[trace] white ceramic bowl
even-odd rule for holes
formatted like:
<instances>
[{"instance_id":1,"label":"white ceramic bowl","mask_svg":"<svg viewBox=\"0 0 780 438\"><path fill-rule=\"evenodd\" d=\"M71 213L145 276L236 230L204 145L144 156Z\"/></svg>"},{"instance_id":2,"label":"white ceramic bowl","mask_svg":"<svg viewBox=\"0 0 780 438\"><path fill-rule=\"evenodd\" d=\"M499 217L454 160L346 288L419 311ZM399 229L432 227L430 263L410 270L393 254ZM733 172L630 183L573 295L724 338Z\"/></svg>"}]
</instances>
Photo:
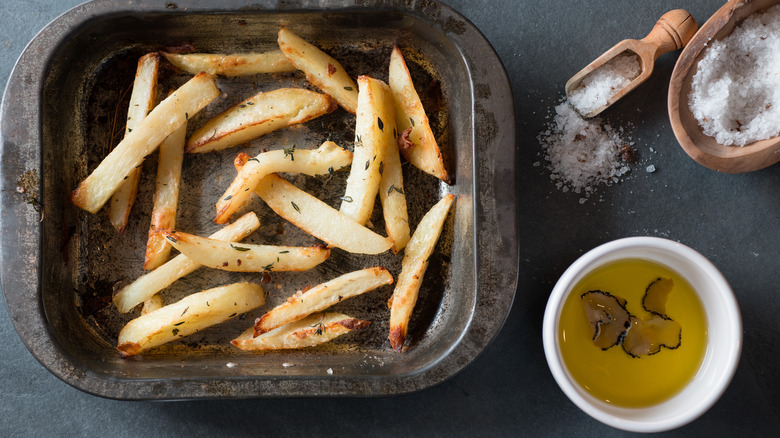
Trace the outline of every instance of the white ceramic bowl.
<instances>
[{"instance_id":1,"label":"white ceramic bowl","mask_svg":"<svg viewBox=\"0 0 780 438\"><path fill-rule=\"evenodd\" d=\"M740 357L742 340L742 324L738 305L731 288L717 268L703 256L691 248L670 240L652 237L631 237L610 242L591 250L572 264L561 277L552 291L545 312L543 324L543 343L548 364L555 379L566 395L581 409L594 418L612 427L635 432L659 432L673 429L693 421L709 409L723 393L732 379ZM561 310L566 299L573 288L587 273L605 264L619 260L637 258L653 261L677 272L689 282L700 298L707 317L708 342L701 366L691 382L677 395L659 404L643 408L624 408L608 404L592 396L574 380L565 365L561 354L558 336Z\"/></svg>"}]
</instances>

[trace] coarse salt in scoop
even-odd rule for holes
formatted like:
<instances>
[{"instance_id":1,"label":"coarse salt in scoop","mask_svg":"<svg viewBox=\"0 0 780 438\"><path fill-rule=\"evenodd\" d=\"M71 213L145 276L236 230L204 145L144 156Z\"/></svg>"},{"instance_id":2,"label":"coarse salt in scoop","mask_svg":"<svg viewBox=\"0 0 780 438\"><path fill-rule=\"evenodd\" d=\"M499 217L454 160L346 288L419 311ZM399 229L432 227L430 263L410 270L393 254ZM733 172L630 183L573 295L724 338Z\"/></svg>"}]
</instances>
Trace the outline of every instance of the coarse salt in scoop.
<instances>
[{"instance_id":1,"label":"coarse salt in scoop","mask_svg":"<svg viewBox=\"0 0 780 438\"><path fill-rule=\"evenodd\" d=\"M571 78L565 85L566 94L577 112L584 117L594 117L642 83L651 75L655 60L662 54L683 48L696 32L698 28L696 21L687 11L678 9L667 12L659 19L650 33L641 40L627 39L618 43Z\"/></svg>"}]
</instances>

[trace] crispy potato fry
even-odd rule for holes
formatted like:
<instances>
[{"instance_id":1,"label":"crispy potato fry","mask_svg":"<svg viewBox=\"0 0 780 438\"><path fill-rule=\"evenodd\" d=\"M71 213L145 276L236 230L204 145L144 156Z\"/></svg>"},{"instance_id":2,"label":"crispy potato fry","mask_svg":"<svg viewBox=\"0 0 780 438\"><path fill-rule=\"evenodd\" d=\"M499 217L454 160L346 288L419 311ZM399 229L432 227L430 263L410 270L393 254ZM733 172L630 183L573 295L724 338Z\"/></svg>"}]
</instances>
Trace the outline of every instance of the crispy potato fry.
<instances>
[{"instance_id":1,"label":"crispy potato fry","mask_svg":"<svg viewBox=\"0 0 780 438\"><path fill-rule=\"evenodd\" d=\"M349 273L304 291L300 291L288 298L286 302L276 307L258 319L254 326L254 335L258 336L275 328L301 319L313 313L322 311L343 300L372 290L387 284L392 284L393 279L387 270L381 267L373 267Z\"/></svg>"},{"instance_id":2,"label":"crispy potato fry","mask_svg":"<svg viewBox=\"0 0 780 438\"><path fill-rule=\"evenodd\" d=\"M276 174L270 174L262 179L254 190L267 204L273 210L282 217L308 233L332 246L352 253L369 254L378 254L386 251L392 247L392 241L375 233L322 201L291 184Z\"/></svg>"},{"instance_id":3,"label":"crispy potato fry","mask_svg":"<svg viewBox=\"0 0 780 438\"><path fill-rule=\"evenodd\" d=\"M186 123L163 141L160 147L158 161L156 184L145 258L143 269L148 270L153 270L167 261L170 255L171 245L159 231L163 229L174 229L177 210L184 144L186 137Z\"/></svg>"},{"instance_id":4,"label":"crispy potato fry","mask_svg":"<svg viewBox=\"0 0 780 438\"><path fill-rule=\"evenodd\" d=\"M144 157L154 151L163 140L185 123L189 116L194 115L219 95L220 92L211 76L203 73L192 78L152 110L139 126L126 136L98 166L70 195L70 199L73 204L92 213L96 213L116 190L127 175L143 161Z\"/></svg>"},{"instance_id":5,"label":"crispy potato fry","mask_svg":"<svg viewBox=\"0 0 780 438\"><path fill-rule=\"evenodd\" d=\"M299 247L247 244L235 245L229 241L213 239L176 231L162 231L171 244L175 248L188 258L210 268L236 272L289 271L306 271L327 260L331 251L323 245L319 245L312 247Z\"/></svg>"},{"instance_id":6,"label":"crispy potato fry","mask_svg":"<svg viewBox=\"0 0 780 438\"><path fill-rule=\"evenodd\" d=\"M326 141L316 150L298 150L294 148L264 152L253 158L248 159L228 189L216 204L217 212L215 223L225 223L234 212L243 206L262 178L273 172L302 173L312 176L327 175L349 165L352 160L352 153L342 148L330 141Z\"/></svg>"},{"instance_id":7,"label":"crispy potato fry","mask_svg":"<svg viewBox=\"0 0 780 438\"><path fill-rule=\"evenodd\" d=\"M132 356L149 349L181 338L206 328L223 322L241 313L247 312L263 305L265 300L263 290L259 284L247 283L236 283L192 294L177 302L141 316L129 322L119 333L117 349L123 357Z\"/></svg>"},{"instance_id":8,"label":"crispy potato fry","mask_svg":"<svg viewBox=\"0 0 780 438\"><path fill-rule=\"evenodd\" d=\"M152 312L164 306L161 297L158 293L146 299L143 303L143 306L141 312L141 316Z\"/></svg>"},{"instance_id":9,"label":"crispy potato fry","mask_svg":"<svg viewBox=\"0 0 780 438\"><path fill-rule=\"evenodd\" d=\"M391 310L389 339L393 348L400 352L404 344L410 318L418 297L420 286L430 258L438 240L454 196L450 194L443 198L427 212L420 222L406 247L401 272L398 277L398 281L391 299Z\"/></svg>"},{"instance_id":10,"label":"crispy potato fry","mask_svg":"<svg viewBox=\"0 0 780 438\"><path fill-rule=\"evenodd\" d=\"M303 319L286 324L261 335L253 338L254 328L250 327L238 337L231 341L231 344L242 350L250 351L306 348L322 344L356 329L366 328L371 322L356 319L342 313L317 313Z\"/></svg>"},{"instance_id":11,"label":"crispy potato fry","mask_svg":"<svg viewBox=\"0 0 780 438\"><path fill-rule=\"evenodd\" d=\"M394 125L384 123L395 116L387 111L393 107L386 100L390 94L385 92L389 88L384 82L365 76L359 76L358 81L359 92L355 131L356 139L353 155L353 162L340 209L341 212L363 225L370 219L380 184L385 153L388 148L387 142L393 140Z\"/></svg>"},{"instance_id":12,"label":"crispy potato fry","mask_svg":"<svg viewBox=\"0 0 780 438\"><path fill-rule=\"evenodd\" d=\"M407 146L401 148L401 152L410 163L421 170L434 176L451 185L453 180L445 168L440 149L431 130L429 121L415 88L399 47L394 47L391 56L389 71L389 85L394 97L396 112L397 127L400 137L399 142Z\"/></svg>"},{"instance_id":13,"label":"crispy potato fry","mask_svg":"<svg viewBox=\"0 0 780 438\"><path fill-rule=\"evenodd\" d=\"M404 187L400 157L398 149L395 116L395 110L392 95L389 88L385 88L385 109L384 113L387 118L385 122L384 139L385 150L384 159L379 168L381 178L379 188L379 192L387 234L393 242L393 252L397 253L405 247L410 238L410 228L408 218L406 197Z\"/></svg>"},{"instance_id":14,"label":"crispy potato fry","mask_svg":"<svg viewBox=\"0 0 780 438\"><path fill-rule=\"evenodd\" d=\"M214 54L192 53L183 54L173 53L161 53L173 65L191 74L197 74L203 71L212 75L218 75L231 77L270 73L291 72L297 69L280 50L261 53Z\"/></svg>"},{"instance_id":15,"label":"crispy potato fry","mask_svg":"<svg viewBox=\"0 0 780 438\"><path fill-rule=\"evenodd\" d=\"M134 130L154 107L157 95L157 83L160 60L159 53L149 53L139 59L127 114L125 136ZM119 233L124 234L129 219L129 215L137 195L141 172L141 168L134 168L126 177L112 197L109 208L109 221Z\"/></svg>"},{"instance_id":16,"label":"crispy potato fry","mask_svg":"<svg viewBox=\"0 0 780 438\"><path fill-rule=\"evenodd\" d=\"M287 29L283 26L278 32L278 43L281 50L294 65L306 74L307 80L335 99L342 108L355 115L357 108L358 94L355 82L351 79L342 65L333 58Z\"/></svg>"},{"instance_id":17,"label":"crispy potato fry","mask_svg":"<svg viewBox=\"0 0 780 438\"><path fill-rule=\"evenodd\" d=\"M130 284L121 288L112 300L120 313L125 313L130 311L136 306L171 284L178 279L187 275L203 266L181 254L156 269L140 277ZM255 213L251 212L244 215L231 224L226 226L209 237L215 239L239 242L259 228L260 223Z\"/></svg>"},{"instance_id":18,"label":"crispy potato fry","mask_svg":"<svg viewBox=\"0 0 780 438\"><path fill-rule=\"evenodd\" d=\"M186 151L191 153L221 150L248 142L270 132L295 124L302 123L333 111L336 107L334 101L327 95L303 89L291 88L282 88L266 92L259 93L237 104L211 119L191 135L187 142Z\"/></svg>"}]
</instances>

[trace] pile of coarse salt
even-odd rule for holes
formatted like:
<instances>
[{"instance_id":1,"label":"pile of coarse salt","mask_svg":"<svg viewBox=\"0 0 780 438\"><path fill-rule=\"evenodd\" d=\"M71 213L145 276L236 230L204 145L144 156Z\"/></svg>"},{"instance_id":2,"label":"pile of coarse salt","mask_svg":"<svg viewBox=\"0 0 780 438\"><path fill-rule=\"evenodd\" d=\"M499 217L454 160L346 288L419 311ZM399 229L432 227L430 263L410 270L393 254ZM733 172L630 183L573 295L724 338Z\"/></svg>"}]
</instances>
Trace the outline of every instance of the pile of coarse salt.
<instances>
[{"instance_id":1,"label":"pile of coarse salt","mask_svg":"<svg viewBox=\"0 0 780 438\"><path fill-rule=\"evenodd\" d=\"M571 190L577 193L582 193L587 197L593 193L597 185L602 184L610 185L619 181L621 177L630 171L628 164L632 150L631 144L622 138L619 131L606 124L602 124L600 118L584 119L565 101L554 108L555 114L547 129L537 137L545 150L545 159L549 162L550 176L558 188L565 192ZM585 198L581 198L580 203L585 202Z\"/></svg>"},{"instance_id":2,"label":"pile of coarse salt","mask_svg":"<svg viewBox=\"0 0 780 438\"><path fill-rule=\"evenodd\" d=\"M608 103L611 97L626 86L642 72L638 55L628 52L624 52L590 73L583 79L579 87L569 93L569 101L579 113L585 115Z\"/></svg>"},{"instance_id":3,"label":"pile of coarse salt","mask_svg":"<svg viewBox=\"0 0 780 438\"><path fill-rule=\"evenodd\" d=\"M751 15L727 37L713 42L705 51L692 80L692 90L689 96L689 107L705 133L721 144L743 146L752 142L773 137L780 134L780 6L774 6L765 13Z\"/></svg>"}]
</instances>

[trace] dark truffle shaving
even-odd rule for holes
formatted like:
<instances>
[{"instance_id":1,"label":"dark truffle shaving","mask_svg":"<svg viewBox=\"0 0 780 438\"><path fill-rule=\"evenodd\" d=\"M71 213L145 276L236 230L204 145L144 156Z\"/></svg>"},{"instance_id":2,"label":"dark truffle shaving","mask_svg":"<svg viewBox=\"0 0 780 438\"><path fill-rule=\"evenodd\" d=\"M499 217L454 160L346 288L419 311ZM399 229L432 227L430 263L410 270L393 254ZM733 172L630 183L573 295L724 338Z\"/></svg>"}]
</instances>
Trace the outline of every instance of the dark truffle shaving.
<instances>
[{"instance_id":1,"label":"dark truffle shaving","mask_svg":"<svg viewBox=\"0 0 780 438\"><path fill-rule=\"evenodd\" d=\"M650 313L663 317L666 319L670 319L666 314L665 306L669 295L674 287L674 282L672 279L664 278L658 278L647 287L642 302L643 308Z\"/></svg>"},{"instance_id":2,"label":"dark truffle shaving","mask_svg":"<svg viewBox=\"0 0 780 438\"><path fill-rule=\"evenodd\" d=\"M643 356L654 355L660 351L662 346L671 349L677 349L681 344L681 327L679 323L665 317L653 314L649 319L641 319L632 317L631 326L624 339L622 346L624 351L635 358Z\"/></svg>"},{"instance_id":3,"label":"dark truffle shaving","mask_svg":"<svg viewBox=\"0 0 780 438\"><path fill-rule=\"evenodd\" d=\"M595 290L584 293L581 298L585 312L586 318L590 324L593 334L592 338L594 345L604 350L606 350L622 342L630 325L631 316L625 307L625 300L603 291Z\"/></svg>"}]
</instances>

